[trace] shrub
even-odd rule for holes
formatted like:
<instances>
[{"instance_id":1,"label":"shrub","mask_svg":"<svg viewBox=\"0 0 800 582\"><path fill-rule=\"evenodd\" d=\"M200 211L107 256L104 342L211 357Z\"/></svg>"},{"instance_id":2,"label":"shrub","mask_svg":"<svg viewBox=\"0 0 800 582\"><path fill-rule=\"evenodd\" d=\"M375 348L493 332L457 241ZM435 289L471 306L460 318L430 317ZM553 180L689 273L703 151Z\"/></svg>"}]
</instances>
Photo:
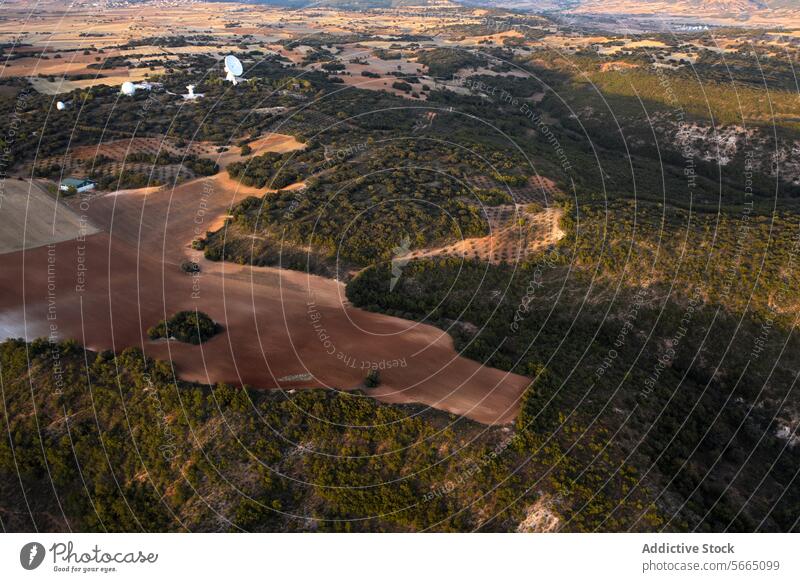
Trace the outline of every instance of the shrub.
<instances>
[{"instance_id":1,"label":"shrub","mask_svg":"<svg viewBox=\"0 0 800 582\"><path fill-rule=\"evenodd\" d=\"M378 370L371 370L367 375L364 382L364 385L369 388L373 388L380 385L380 375Z\"/></svg>"},{"instance_id":2,"label":"shrub","mask_svg":"<svg viewBox=\"0 0 800 582\"><path fill-rule=\"evenodd\" d=\"M221 331L223 327L211 319L207 314L197 311L180 311L167 320L163 320L148 330L148 335L151 339L168 338L174 338L180 341L197 345L206 341Z\"/></svg>"},{"instance_id":3,"label":"shrub","mask_svg":"<svg viewBox=\"0 0 800 582\"><path fill-rule=\"evenodd\" d=\"M196 262L188 260L182 262L180 267L182 271L189 274L198 273L201 271L200 265Z\"/></svg>"}]
</instances>

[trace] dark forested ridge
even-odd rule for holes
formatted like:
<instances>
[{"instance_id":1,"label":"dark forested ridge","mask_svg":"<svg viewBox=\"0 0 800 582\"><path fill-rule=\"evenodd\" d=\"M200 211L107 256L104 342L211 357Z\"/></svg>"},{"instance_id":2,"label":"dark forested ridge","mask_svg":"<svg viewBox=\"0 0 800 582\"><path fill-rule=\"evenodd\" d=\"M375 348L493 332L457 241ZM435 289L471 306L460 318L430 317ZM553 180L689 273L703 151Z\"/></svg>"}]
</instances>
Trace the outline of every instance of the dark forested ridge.
<instances>
[{"instance_id":1,"label":"dark forested ridge","mask_svg":"<svg viewBox=\"0 0 800 582\"><path fill-rule=\"evenodd\" d=\"M598 528L649 530L665 523L656 508L647 506L644 489L631 489L639 478L614 446L603 447L607 432L568 420L554 439L548 437L560 417L554 410L537 415L552 386L544 379L526 398L525 410L515 427L489 428L430 409L383 405L363 395L329 391L265 392L220 385L206 387L175 381L169 364L145 359L133 348L118 355L85 351L72 341L54 345L40 339L30 344L13 340L0 344L4 418L9 435L0 442L0 518L4 531L241 531L515 531L532 509L547 510L567 532Z\"/></svg>"},{"instance_id":2,"label":"dark forested ridge","mask_svg":"<svg viewBox=\"0 0 800 582\"><path fill-rule=\"evenodd\" d=\"M464 354L485 364L537 378L543 365L554 387L551 407L607 429L632 465L658 485L657 502L669 508L671 526L703 531L775 529L781 531L795 530L800 497L793 484L800 469L800 454L792 441L791 428L798 411L794 390L800 346L791 331L796 304L794 258L797 248L796 217L754 215L746 232L747 252L737 251L736 236L743 236L739 226L721 218L621 202L600 208L588 206L571 210L580 216L579 226L568 214L564 226L570 233L559 247L521 264L496 266L453 258L419 261L408 264L390 292L390 265L367 268L347 285L348 299L364 308L438 325L452 334Z\"/></svg>"}]
</instances>

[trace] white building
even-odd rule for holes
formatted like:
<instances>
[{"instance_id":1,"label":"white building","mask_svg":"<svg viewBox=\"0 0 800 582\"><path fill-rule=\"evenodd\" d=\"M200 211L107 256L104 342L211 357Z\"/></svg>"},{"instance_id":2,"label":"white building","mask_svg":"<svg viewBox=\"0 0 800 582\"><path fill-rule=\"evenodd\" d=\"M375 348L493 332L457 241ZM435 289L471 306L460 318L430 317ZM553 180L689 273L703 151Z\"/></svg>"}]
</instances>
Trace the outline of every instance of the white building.
<instances>
[{"instance_id":1,"label":"white building","mask_svg":"<svg viewBox=\"0 0 800 582\"><path fill-rule=\"evenodd\" d=\"M90 191L95 189L96 183L87 179L66 178L60 183L59 190L63 192L68 192L72 186L79 193Z\"/></svg>"}]
</instances>

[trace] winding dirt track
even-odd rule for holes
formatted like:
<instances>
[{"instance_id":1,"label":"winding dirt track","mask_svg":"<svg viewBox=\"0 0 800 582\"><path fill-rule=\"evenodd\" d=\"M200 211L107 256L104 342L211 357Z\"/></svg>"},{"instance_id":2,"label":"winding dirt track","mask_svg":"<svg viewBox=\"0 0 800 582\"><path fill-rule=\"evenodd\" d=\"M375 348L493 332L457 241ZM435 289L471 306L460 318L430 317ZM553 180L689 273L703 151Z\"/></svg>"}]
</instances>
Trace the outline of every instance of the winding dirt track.
<instances>
[{"instance_id":1,"label":"winding dirt track","mask_svg":"<svg viewBox=\"0 0 800 582\"><path fill-rule=\"evenodd\" d=\"M149 357L172 360L181 378L207 383L221 381L263 388L358 387L362 382L370 365L381 368L382 385L369 393L387 402L419 402L489 424L510 423L516 415L519 398L530 380L457 356L450 336L436 328L356 309L346 304L342 283L293 271L201 261L203 271L197 278L184 274L178 265L189 256L196 258L189 241L218 223L232 204L257 191L232 182L223 172L216 176L185 183L173 190L128 191L94 198L81 210L75 201L71 204L103 232L79 239L0 256L0 270L14 275L0 278L0 334L31 338L49 335L52 323L59 339L74 338L93 349L121 349L139 345ZM225 326L225 331L201 346L147 339L146 329L180 309L203 310Z\"/></svg>"}]
</instances>

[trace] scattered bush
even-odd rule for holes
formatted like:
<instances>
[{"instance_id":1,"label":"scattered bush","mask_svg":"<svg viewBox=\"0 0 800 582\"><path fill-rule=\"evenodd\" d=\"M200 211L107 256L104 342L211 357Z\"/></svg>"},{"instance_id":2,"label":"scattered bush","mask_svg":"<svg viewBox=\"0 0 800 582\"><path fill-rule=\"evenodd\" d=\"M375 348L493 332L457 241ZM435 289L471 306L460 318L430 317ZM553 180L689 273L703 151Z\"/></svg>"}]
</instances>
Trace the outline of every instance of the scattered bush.
<instances>
[{"instance_id":1,"label":"scattered bush","mask_svg":"<svg viewBox=\"0 0 800 582\"><path fill-rule=\"evenodd\" d=\"M380 385L380 375L378 370L371 370L367 375L364 382L364 385L369 388L373 388Z\"/></svg>"},{"instance_id":2,"label":"scattered bush","mask_svg":"<svg viewBox=\"0 0 800 582\"><path fill-rule=\"evenodd\" d=\"M206 341L221 331L222 327L211 319L207 314L197 311L180 311L167 320L163 320L155 326L148 329L148 336L152 339L166 338L164 339L174 338L180 341L197 345Z\"/></svg>"}]
</instances>

